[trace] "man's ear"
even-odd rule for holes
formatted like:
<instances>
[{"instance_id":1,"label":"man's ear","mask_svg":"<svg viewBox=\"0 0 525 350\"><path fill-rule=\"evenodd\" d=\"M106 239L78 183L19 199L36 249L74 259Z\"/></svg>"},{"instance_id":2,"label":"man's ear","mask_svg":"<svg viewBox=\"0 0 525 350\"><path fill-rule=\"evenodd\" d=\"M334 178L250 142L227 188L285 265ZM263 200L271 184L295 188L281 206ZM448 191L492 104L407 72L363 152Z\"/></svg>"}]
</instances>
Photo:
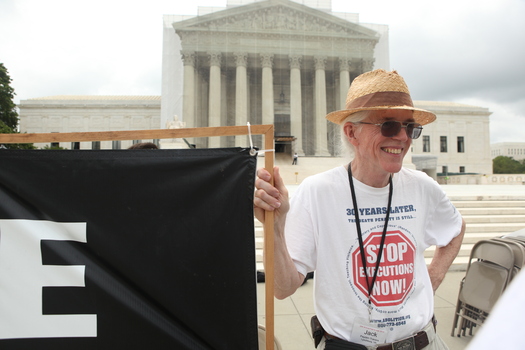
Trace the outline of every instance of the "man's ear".
<instances>
[{"instance_id":1,"label":"man's ear","mask_svg":"<svg viewBox=\"0 0 525 350\"><path fill-rule=\"evenodd\" d=\"M356 130L357 130L357 126L354 124L350 122L348 122L344 125L343 129L345 136L349 142L355 146L358 141L357 140L355 136Z\"/></svg>"}]
</instances>

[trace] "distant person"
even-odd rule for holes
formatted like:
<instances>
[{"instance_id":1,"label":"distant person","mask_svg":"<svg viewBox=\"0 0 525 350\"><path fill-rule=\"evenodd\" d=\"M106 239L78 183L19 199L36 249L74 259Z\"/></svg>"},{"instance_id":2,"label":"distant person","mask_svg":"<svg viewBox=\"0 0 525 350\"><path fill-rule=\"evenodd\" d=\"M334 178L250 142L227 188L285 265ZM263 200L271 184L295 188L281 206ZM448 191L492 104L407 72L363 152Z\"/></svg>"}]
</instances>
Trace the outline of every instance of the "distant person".
<instances>
[{"instance_id":1,"label":"distant person","mask_svg":"<svg viewBox=\"0 0 525 350\"><path fill-rule=\"evenodd\" d=\"M435 331L434 294L460 249L465 228L463 219L437 182L422 172L403 167L403 158L409 151L413 140L419 137L425 124L433 122L436 114L414 107L405 81L396 71L388 72L380 69L365 73L355 78L349 89L345 109L327 114L326 119L340 126L344 143L356 156L346 165L309 177L297 188L290 203L287 189L277 167L270 173L264 169L257 170L254 210L257 218L264 223L266 210L274 212L274 293L279 300L294 294L309 273L314 271L314 303L317 316L312 319L314 343L318 349L395 349L428 350L449 349ZM437 246L432 261L427 267L423 251L432 245Z\"/></svg>"},{"instance_id":2,"label":"distant person","mask_svg":"<svg viewBox=\"0 0 525 350\"><path fill-rule=\"evenodd\" d=\"M298 158L298 154L296 152L293 157L292 165L297 165Z\"/></svg>"},{"instance_id":3,"label":"distant person","mask_svg":"<svg viewBox=\"0 0 525 350\"><path fill-rule=\"evenodd\" d=\"M128 147L128 149L158 149L158 146L155 144L151 142L140 142L142 143L138 143L131 145L133 146Z\"/></svg>"}]
</instances>

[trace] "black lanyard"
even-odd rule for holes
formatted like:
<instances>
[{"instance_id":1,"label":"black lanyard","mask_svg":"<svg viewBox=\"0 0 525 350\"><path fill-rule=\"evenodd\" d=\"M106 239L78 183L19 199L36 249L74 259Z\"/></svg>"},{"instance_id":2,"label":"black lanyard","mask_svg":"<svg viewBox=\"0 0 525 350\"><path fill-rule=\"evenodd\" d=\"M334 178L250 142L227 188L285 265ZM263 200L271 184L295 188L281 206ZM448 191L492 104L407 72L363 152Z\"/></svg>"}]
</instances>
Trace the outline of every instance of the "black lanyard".
<instances>
[{"instance_id":1,"label":"black lanyard","mask_svg":"<svg viewBox=\"0 0 525 350\"><path fill-rule=\"evenodd\" d=\"M369 281L364 247L359 218L359 212L356 199L351 168L351 162L348 166L348 174L349 178L350 186L354 209L355 220L359 243L360 249L361 259L363 267L368 290L368 296L369 306L371 303L370 296L371 296L376 279L382 257L383 249L386 237L386 233L391 209L391 204L393 192L392 175L390 175L389 182L389 192L388 205L379 251L376 264L371 283Z\"/></svg>"}]
</instances>

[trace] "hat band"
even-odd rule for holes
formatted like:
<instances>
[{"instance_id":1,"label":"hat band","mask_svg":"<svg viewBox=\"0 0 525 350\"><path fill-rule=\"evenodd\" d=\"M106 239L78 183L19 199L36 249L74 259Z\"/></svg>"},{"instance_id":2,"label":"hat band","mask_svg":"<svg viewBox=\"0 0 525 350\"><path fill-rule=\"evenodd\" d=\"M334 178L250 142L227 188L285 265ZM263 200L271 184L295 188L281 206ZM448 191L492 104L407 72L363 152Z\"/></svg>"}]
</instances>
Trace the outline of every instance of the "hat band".
<instances>
[{"instance_id":1,"label":"hat band","mask_svg":"<svg viewBox=\"0 0 525 350\"><path fill-rule=\"evenodd\" d=\"M346 105L346 109L362 108L367 107L394 106L408 106L413 107L412 99L411 99L410 95L404 92L387 91L385 92L376 92L362 96L352 100Z\"/></svg>"}]
</instances>

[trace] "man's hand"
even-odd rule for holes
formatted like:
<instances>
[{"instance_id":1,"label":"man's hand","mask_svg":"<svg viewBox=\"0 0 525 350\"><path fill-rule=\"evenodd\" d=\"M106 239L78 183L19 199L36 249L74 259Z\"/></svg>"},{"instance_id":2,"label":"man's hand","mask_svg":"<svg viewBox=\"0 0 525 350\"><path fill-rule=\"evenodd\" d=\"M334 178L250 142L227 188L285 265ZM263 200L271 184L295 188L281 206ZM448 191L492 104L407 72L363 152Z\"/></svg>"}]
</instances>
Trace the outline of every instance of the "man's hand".
<instances>
[{"instance_id":1,"label":"man's hand","mask_svg":"<svg viewBox=\"0 0 525 350\"><path fill-rule=\"evenodd\" d=\"M257 219L264 224L265 221L265 211L273 211L275 214L276 225L278 222L284 226L284 221L289 208L289 203L288 192L279 173L279 167L274 167L274 186L270 183L272 176L266 169L262 168L257 171L257 178L255 183L256 189L254 199L254 212Z\"/></svg>"},{"instance_id":2,"label":"man's hand","mask_svg":"<svg viewBox=\"0 0 525 350\"><path fill-rule=\"evenodd\" d=\"M272 177L270 173L264 169L259 169L257 173L258 177L255 184L257 189L254 198L254 211L256 218L264 224L266 211L270 211L274 213L274 281L274 294L279 299L283 299L293 294L302 283L305 277L297 271L296 267L287 249L284 233L284 228L287 214L290 206L289 203L288 192L279 173L279 169L276 166L273 170L274 183L273 187L270 182ZM266 251L263 258L266 264Z\"/></svg>"}]
</instances>

